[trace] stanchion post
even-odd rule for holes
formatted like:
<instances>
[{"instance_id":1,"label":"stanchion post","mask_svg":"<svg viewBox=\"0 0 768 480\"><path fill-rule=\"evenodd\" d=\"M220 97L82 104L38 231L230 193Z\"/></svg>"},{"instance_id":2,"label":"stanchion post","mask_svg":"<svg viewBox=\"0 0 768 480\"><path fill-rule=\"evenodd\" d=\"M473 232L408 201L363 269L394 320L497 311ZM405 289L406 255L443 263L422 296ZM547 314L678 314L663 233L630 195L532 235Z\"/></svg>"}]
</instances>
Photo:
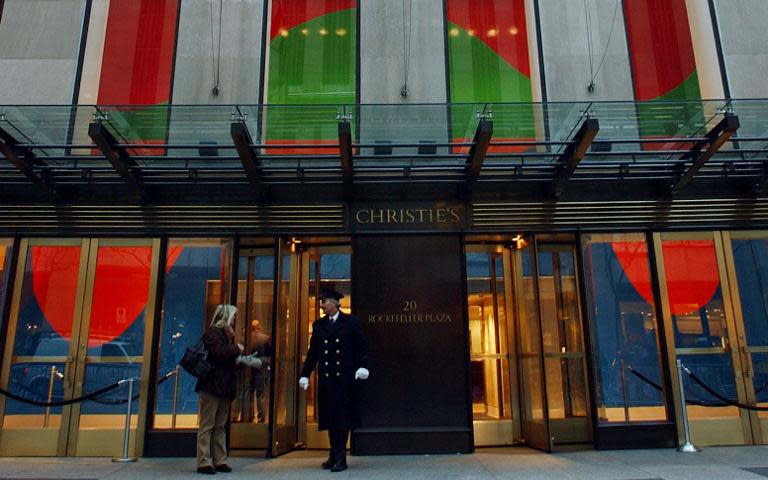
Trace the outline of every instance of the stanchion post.
<instances>
[{"instance_id":1,"label":"stanchion post","mask_svg":"<svg viewBox=\"0 0 768 480\"><path fill-rule=\"evenodd\" d=\"M47 403L51 403L52 399L55 378L56 376L56 366L52 365L50 368L50 372L48 389L47 396ZM51 411L51 405L46 406L44 418L43 427L46 428L49 426L50 415Z\"/></svg>"},{"instance_id":2,"label":"stanchion post","mask_svg":"<svg viewBox=\"0 0 768 480\"><path fill-rule=\"evenodd\" d=\"M174 370L174 377L173 400L172 409L171 428L176 429L177 409L178 393L180 378L179 380L180 366L177 365Z\"/></svg>"},{"instance_id":3,"label":"stanchion post","mask_svg":"<svg viewBox=\"0 0 768 480\"><path fill-rule=\"evenodd\" d=\"M622 395L624 408L624 417L626 422L630 421L629 420L629 409L628 402L627 385L625 373L626 367L624 360L620 360L621 376L620 378L621 380Z\"/></svg>"},{"instance_id":4,"label":"stanchion post","mask_svg":"<svg viewBox=\"0 0 768 480\"><path fill-rule=\"evenodd\" d=\"M123 449L122 457L112 459L113 462L118 462L123 463L134 462L138 459L135 457L128 457L129 442L130 434L130 427L132 411L132 407L133 387L135 379L130 377L127 381L128 383L128 393L127 410L125 422Z\"/></svg>"},{"instance_id":5,"label":"stanchion post","mask_svg":"<svg viewBox=\"0 0 768 480\"><path fill-rule=\"evenodd\" d=\"M676 363L678 375L679 385L682 407L682 417L684 429L685 443L677 448L677 451L687 453L691 453L701 451L693 445L690 440L690 433L687 412L685 393L683 381L683 365L680 359L676 359Z\"/></svg>"}]
</instances>

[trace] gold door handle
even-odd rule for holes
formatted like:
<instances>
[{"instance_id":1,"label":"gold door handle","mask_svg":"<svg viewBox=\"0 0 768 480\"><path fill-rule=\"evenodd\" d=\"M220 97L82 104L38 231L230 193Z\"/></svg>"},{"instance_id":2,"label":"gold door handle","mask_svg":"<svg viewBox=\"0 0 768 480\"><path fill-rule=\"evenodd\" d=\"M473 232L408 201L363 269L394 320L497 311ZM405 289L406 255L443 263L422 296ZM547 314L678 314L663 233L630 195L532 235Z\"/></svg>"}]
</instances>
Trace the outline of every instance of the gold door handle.
<instances>
[{"instance_id":1,"label":"gold door handle","mask_svg":"<svg viewBox=\"0 0 768 480\"><path fill-rule=\"evenodd\" d=\"M70 388L72 384L73 368L71 368L75 361L75 357L71 355L66 357L65 364L65 369L63 383L64 388L66 389Z\"/></svg>"},{"instance_id":2,"label":"gold door handle","mask_svg":"<svg viewBox=\"0 0 768 480\"><path fill-rule=\"evenodd\" d=\"M742 362L745 367L744 372L746 378L752 378L753 374L752 369L751 353L748 346L743 343L740 347L742 354Z\"/></svg>"}]
</instances>

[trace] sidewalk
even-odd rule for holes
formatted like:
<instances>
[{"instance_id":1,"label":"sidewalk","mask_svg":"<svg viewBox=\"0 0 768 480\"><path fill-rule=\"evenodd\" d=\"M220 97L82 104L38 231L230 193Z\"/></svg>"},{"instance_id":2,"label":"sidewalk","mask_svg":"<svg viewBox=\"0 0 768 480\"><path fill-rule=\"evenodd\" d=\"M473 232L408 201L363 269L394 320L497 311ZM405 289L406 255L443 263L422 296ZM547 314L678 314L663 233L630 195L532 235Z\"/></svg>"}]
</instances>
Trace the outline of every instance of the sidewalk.
<instances>
[{"instance_id":1,"label":"sidewalk","mask_svg":"<svg viewBox=\"0 0 768 480\"><path fill-rule=\"evenodd\" d=\"M711 447L694 454L684 454L669 450L582 451L549 455L525 448L506 448L478 449L476 453L467 455L432 455L348 457L349 470L337 473L321 470L319 466L327 453L321 451L299 451L274 459L246 457L233 457L230 463L235 472L213 476L220 480L290 479L294 480L315 479L429 479L442 480L465 479L526 479L607 480L696 479L756 480L768 478L768 446L748 447ZM202 480L212 478L195 473L194 458L140 458L137 462L128 464L113 463L107 458L0 458L0 479L80 479L129 480L191 478Z\"/></svg>"}]
</instances>

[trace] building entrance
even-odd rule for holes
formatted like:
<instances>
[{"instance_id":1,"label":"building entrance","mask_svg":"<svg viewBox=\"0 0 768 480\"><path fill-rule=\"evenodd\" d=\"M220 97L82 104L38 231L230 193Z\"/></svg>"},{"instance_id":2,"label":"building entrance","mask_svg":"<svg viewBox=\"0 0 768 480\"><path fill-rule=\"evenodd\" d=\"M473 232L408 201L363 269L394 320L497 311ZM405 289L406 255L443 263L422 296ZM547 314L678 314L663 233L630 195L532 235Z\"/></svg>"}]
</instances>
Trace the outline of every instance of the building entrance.
<instances>
[{"instance_id":1,"label":"building entrance","mask_svg":"<svg viewBox=\"0 0 768 480\"><path fill-rule=\"evenodd\" d=\"M575 242L537 241L520 250L503 245L473 244L466 245L467 341L469 349L468 384L475 446L526 444L549 451L561 444L591 442L592 436L589 408L583 328L576 271ZM232 410L231 447L268 450L268 455L276 455L302 444L309 448L328 449L327 435L317 430L316 378L312 377L306 394L297 391L295 377L306 353L313 322L323 315L317 304L317 292L326 287L343 293L342 310L354 314L352 280L352 244L343 241L321 244L308 239L286 241L276 255L273 247L240 249L239 267L237 339L250 351L259 351L264 365L261 370L242 370L239 393ZM394 295L380 278L373 295ZM362 314L379 316L366 304ZM439 399L432 399L432 408L442 409ZM441 302L461 301L439 296ZM412 325L407 335L416 335ZM402 372L404 358L396 370ZM363 283L372 288L370 279ZM395 324L388 329L404 327Z\"/></svg>"},{"instance_id":2,"label":"building entrance","mask_svg":"<svg viewBox=\"0 0 768 480\"><path fill-rule=\"evenodd\" d=\"M0 383L2 387L23 397L40 402L60 402L78 398L127 378L143 379L135 384L133 410L131 417L132 438L142 438L145 417L138 413L146 411L148 363L144 354L151 342L159 240L119 240L97 239L45 240L25 239L21 243L11 314ZM120 456L122 450L128 392L123 385L93 399L62 406L36 406L0 396L0 455L61 456ZM137 449L134 441L129 448L130 454Z\"/></svg>"},{"instance_id":3,"label":"building entrance","mask_svg":"<svg viewBox=\"0 0 768 480\"><path fill-rule=\"evenodd\" d=\"M280 241L277 254L272 245L261 248L241 248L239 253L237 304L239 312L236 329L237 342L243 343L247 352L258 352L263 364L260 369L242 369L238 381L238 394L232 408L230 437L231 447L238 449L265 449L268 456L280 455L300 445L320 449L328 448L327 435L317 430L316 377L312 376L306 395L300 393L297 388L298 372L307 352L312 323L323 314L318 305L317 292L326 287L345 293L341 308L346 312L351 313L351 250L348 242L328 243L320 244L309 239L292 239Z\"/></svg>"},{"instance_id":4,"label":"building entrance","mask_svg":"<svg viewBox=\"0 0 768 480\"><path fill-rule=\"evenodd\" d=\"M589 410L583 323L580 309L574 241L535 240L528 244L520 241L513 250L504 245L471 245L467 247L467 282L474 439L476 446L524 443L548 451L562 444L592 442L592 433Z\"/></svg>"}]
</instances>

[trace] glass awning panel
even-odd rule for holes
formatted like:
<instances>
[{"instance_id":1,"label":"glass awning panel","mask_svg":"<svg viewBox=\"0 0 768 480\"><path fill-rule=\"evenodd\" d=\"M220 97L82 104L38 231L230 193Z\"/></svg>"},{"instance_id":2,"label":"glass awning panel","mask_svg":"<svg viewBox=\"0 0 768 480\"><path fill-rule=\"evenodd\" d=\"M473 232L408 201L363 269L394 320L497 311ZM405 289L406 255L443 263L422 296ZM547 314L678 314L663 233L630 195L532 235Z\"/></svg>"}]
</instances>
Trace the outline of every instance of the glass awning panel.
<instances>
[{"instance_id":1,"label":"glass awning panel","mask_svg":"<svg viewBox=\"0 0 768 480\"><path fill-rule=\"evenodd\" d=\"M725 162L751 169L768 160L768 99L669 102L586 102L461 104L270 105L78 105L70 106L20 105L0 106L0 133L5 141L12 143L18 157L29 151L35 156L34 168L51 178L74 182L86 177L81 170L88 169L88 176L119 181L119 177L89 134L89 126L99 122L111 136L115 149L130 159L130 167L158 182L189 177L192 169L196 179L206 175L213 182L223 183L234 178L244 178L243 163L232 136L232 123L244 125L250 137L249 148L267 182L271 177L285 179L315 175L341 177L340 123L347 123L351 132L351 160L355 179L401 177L403 173L461 179L465 170L480 121L492 122L493 131L482 162L481 177L521 176L531 169L538 175L553 175L553 167L564 159L586 117L599 120L599 130L580 163L579 170L610 171L618 165L637 165L649 172L670 172L691 160L684 153L705 143L707 134L730 113L739 117L740 127L703 168L719 168ZM0 165L0 181L17 170L9 161Z\"/></svg>"}]
</instances>

